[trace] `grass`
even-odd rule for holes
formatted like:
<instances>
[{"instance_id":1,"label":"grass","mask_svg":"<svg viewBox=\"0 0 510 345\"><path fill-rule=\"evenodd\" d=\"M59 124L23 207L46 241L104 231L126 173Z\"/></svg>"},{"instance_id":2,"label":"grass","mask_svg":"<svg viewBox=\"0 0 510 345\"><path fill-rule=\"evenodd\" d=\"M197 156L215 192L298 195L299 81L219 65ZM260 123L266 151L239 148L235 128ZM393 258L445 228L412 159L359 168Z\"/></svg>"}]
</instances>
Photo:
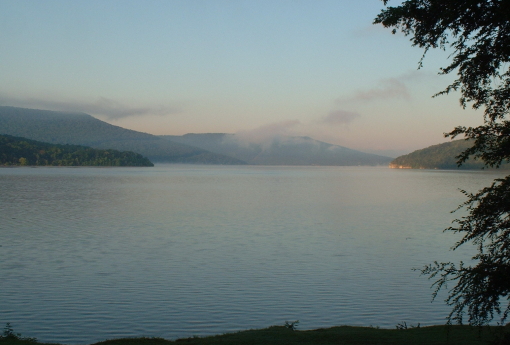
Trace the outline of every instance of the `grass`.
<instances>
[{"instance_id":1,"label":"grass","mask_svg":"<svg viewBox=\"0 0 510 345\"><path fill-rule=\"evenodd\" d=\"M382 329L370 327L356 327L344 326L304 331L299 331L283 326L275 326L258 330L250 330L214 336L185 338L172 341L159 338L127 338L102 341L93 345L214 345L218 344L227 345L285 345L289 344L306 345L327 345L331 344L340 345L383 345L387 344L398 345L478 345L510 345L510 325L503 327L490 326L479 328L468 326L437 326L403 329ZM43 344L26 338L18 337L0 337L0 345L26 345Z\"/></svg>"}]
</instances>

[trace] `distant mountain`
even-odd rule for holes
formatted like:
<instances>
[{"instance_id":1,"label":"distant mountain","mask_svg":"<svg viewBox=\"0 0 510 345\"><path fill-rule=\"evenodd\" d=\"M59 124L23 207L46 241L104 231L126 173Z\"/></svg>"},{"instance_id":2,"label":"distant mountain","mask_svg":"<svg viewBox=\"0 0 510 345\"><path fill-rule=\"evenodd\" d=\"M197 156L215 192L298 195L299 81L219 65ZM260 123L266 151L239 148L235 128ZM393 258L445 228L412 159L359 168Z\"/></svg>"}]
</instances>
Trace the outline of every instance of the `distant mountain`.
<instances>
[{"instance_id":1,"label":"distant mountain","mask_svg":"<svg viewBox=\"0 0 510 345\"><path fill-rule=\"evenodd\" d=\"M422 149L413 152L396 158L390 164L390 168L419 169L480 169L484 166L482 162L471 159L466 162L460 167L457 166L457 156L463 151L472 145L472 142L461 139L432 146Z\"/></svg>"},{"instance_id":2,"label":"distant mountain","mask_svg":"<svg viewBox=\"0 0 510 345\"><path fill-rule=\"evenodd\" d=\"M51 144L24 138L5 135L0 135L0 165L9 166L145 166L147 167L155 165L140 154L128 151L121 152L116 150L108 149L109 150L94 149L87 146Z\"/></svg>"},{"instance_id":3,"label":"distant mountain","mask_svg":"<svg viewBox=\"0 0 510 345\"><path fill-rule=\"evenodd\" d=\"M319 165L328 166L387 165L392 158L362 152L318 141L308 137L287 137L275 138L266 143L256 143L245 141L240 135L220 133L208 133L206 134L188 134L181 136L166 135L161 137L176 142L202 148L206 150L238 159L254 165Z\"/></svg>"},{"instance_id":4,"label":"distant mountain","mask_svg":"<svg viewBox=\"0 0 510 345\"><path fill-rule=\"evenodd\" d=\"M81 145L104 149L113 149L121 151L132 151L147 157L154 162L214 164L247 164L240 160L210 152L199 148L166 140L153 135L126 129L109 124L84 113L71 113L0 106L0 134L4 134L21 137L48 143Z\"/></svg>"}]
</instances>

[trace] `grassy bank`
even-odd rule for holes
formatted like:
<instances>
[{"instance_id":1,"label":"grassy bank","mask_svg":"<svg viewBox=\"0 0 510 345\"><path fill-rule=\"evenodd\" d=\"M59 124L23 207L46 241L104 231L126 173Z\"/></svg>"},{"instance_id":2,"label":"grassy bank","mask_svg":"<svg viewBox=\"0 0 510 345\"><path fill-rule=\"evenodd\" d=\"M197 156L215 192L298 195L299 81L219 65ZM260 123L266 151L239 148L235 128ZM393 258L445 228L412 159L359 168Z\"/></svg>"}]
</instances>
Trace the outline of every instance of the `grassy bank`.
<instances>
[{"instance_id":1,"label":"grassy bank","mask_svg":"<svg viewBox=\"0 0 510 345\"><path fill-rule=\"evenodd\" d=\"M250 330L227 334L207 337L198 337L179 339L172 341L159 338L130 338L107 340L94 345L169 345L173 344L212 345L218 344L227 345L249 345L282 345L286 344L317 345L335 344L340 345L380 344L405 345L413 344L420 345L485 345L489 344L510 345L510 326L504 327L490 327L476 328L468 326L437 326L403 329L381 329L369 327L354 327L346 326L304 331L294 330L281 326L275 326L259 330ZM27 345L42 344L20 337L0 337L0 344L5 345ZM507 339L503 339L505 331Z\"/></svg>"}]
</instances>

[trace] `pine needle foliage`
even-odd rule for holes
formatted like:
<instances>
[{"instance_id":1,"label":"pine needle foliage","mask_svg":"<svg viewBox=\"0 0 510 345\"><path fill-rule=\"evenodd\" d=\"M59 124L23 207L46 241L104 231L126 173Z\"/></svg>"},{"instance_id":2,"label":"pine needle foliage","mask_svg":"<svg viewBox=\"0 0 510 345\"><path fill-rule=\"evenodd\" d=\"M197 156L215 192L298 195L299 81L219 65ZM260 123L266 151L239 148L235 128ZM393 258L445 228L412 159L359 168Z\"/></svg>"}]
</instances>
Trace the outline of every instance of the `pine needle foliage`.
<instances>
[{"instance_id":1,"label":"pine needle foliage","mask_svg":"<svg viewBox=\"0 0 510 345\"><path fill-rule=\"evenodd\" d=\"M408 0L395 7L387 6L389 0L382 0L385 7L374 20L374 24L381 24L395 33L399 31L410 37L411 45L423 48L424 54L419 63L420 68L429 49L441 49L450 52L448 65L440 69L439 74L456 74L457 78L443 90L434 96L444 95L454 91L460 92L460 105L465 108L469 105L475 109L483 109L483 125L476 127L459 126L444 136L454 138L461 135L473 144L457 156L457 164L461 165L471 157L482 161L485 167L497 167L510 161L510 0ZM510 175L502 179L497 179L489 186L475 193L463 192L468 200L458 207L468 211L467 215L456 220L444 231L452 231L461 235L462 239L453 246L453 250L467 244L473 244L477 250L470 263L434 263L425 267L421 272L436 280L434 296L451 282L456 284L449 292L446 302L453 307L447 321L462 323L467 312L468 322L473 325L485 325L499 316L502 324L508 317L510 307Z\"/></svg>"}]
</instances>

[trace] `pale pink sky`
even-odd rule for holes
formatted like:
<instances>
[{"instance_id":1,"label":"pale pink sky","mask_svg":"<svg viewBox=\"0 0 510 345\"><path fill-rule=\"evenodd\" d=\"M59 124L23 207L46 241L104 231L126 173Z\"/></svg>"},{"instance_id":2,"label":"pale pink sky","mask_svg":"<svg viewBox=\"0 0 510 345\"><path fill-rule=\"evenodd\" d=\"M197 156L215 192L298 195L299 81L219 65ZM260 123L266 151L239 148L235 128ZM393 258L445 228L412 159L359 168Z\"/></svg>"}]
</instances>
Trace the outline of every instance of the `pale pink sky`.
<instances>
[{"instance_id":1,"label":"pale pink sky","mask_svg":"<svg viewBox=\"0 0 510 345\"><path fill-rule=\"evenodd\" d=\"M452 81L452 76L437 76L438 68L447 64L448 52L431 52L425 60L425 68L416 70L423 51L412 47L407 38L370 23L383 7L380 0L259 0L118 1L114 0L60 1L0 0L0 43L2 50L0 105L7 105L56 110L82 111L115 125L154 134L178 134L211 132L246 133L269 136L273 134L304 135L331 143L369 152L407 152L444 141L443 134L457 125L478 125L483 115L459 108L458 95L430 98Z\"/></svg>"}]
</instances>

